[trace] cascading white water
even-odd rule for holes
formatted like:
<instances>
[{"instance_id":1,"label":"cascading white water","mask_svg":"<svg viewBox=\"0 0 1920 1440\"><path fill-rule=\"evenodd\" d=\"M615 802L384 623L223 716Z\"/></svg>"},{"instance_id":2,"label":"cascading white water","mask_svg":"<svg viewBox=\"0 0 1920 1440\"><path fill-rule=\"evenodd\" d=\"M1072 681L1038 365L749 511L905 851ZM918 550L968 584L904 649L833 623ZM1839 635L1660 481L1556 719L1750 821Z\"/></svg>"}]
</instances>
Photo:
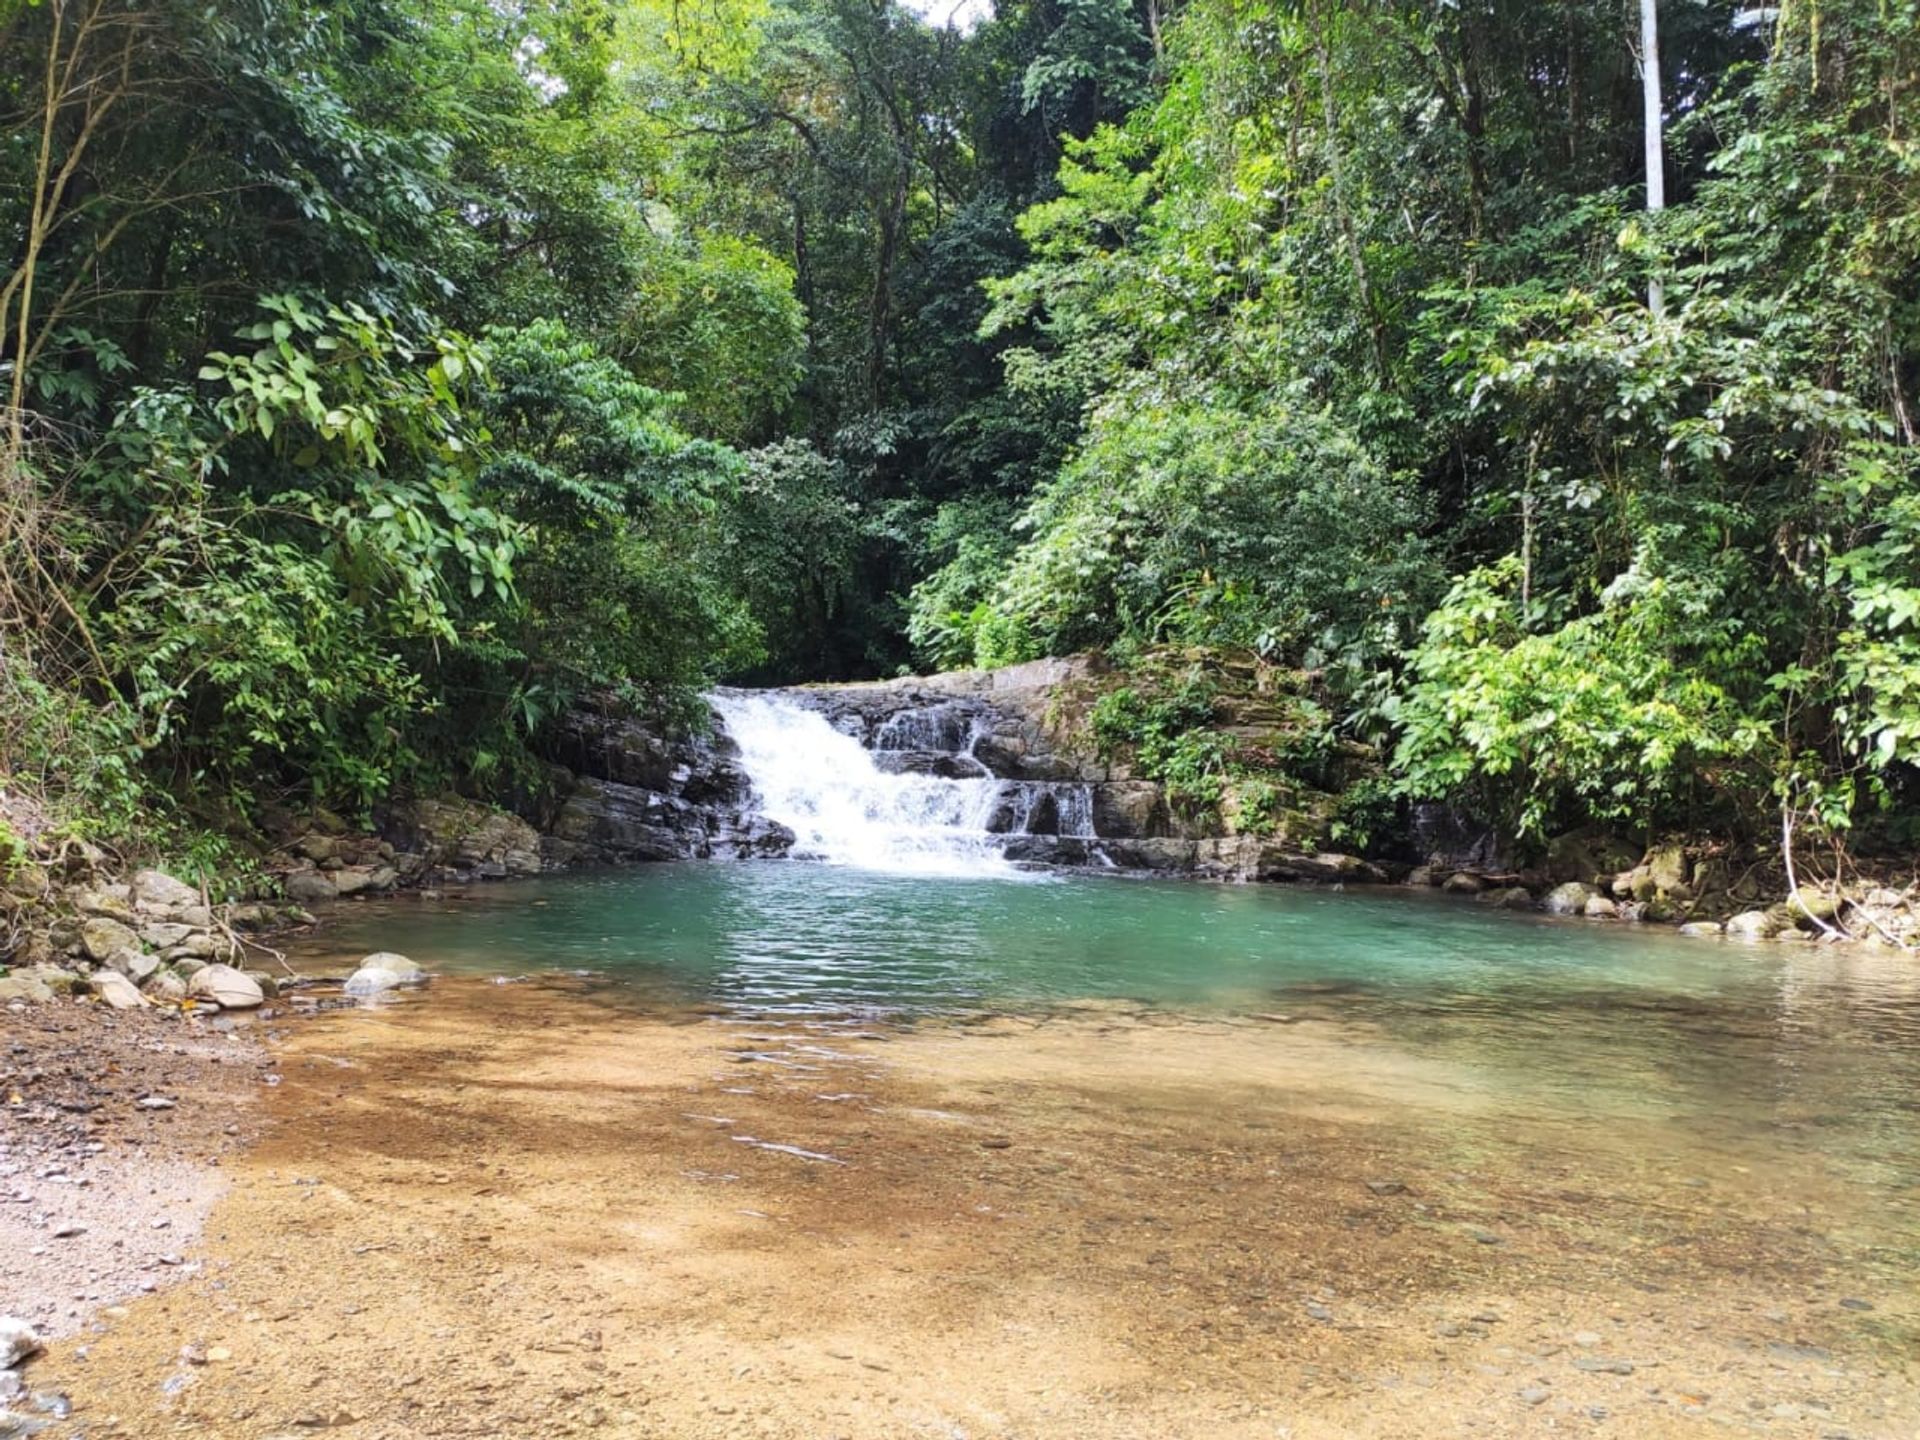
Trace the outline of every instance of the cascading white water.
<instances>
[{"instance_id":1,"label":"cascading white water","mask_svg":"<svg viewBox=\"0 0 1920 1440\"><path fill-rule=\"evenodd\" d=\"M1002 854L1010 833L1023 833L1043 794L1055 794L1051 810L1060 835L1092 835L1090 807L1084 787L1036 785L996 779L969 754L975 735L971 719L949 734L956 717L893 717L878 738L884 754L925 748L951 754L976 773L957 778L883 770L857 739L836 729L823 714L780 694L715 694L710 701L737 746L763 815L795 831L794 856L878 870L931 875L1010 875L1020 873Z\"/></svg>"}]
</instances>

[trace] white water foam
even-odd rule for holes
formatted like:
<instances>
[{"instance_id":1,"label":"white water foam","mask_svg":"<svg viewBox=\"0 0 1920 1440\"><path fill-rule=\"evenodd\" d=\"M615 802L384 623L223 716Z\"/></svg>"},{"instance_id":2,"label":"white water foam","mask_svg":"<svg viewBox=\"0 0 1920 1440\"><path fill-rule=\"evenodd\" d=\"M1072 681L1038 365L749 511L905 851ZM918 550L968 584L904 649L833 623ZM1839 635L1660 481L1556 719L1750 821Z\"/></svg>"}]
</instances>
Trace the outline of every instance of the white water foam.
<instances>
[{"instance_id":1,"label":"white water foam","mask_svg":"<svg viewBox=\"0 0 1920 1440\"><path fill-rule=\"evenodd\" d=\"M1008 877L1023 874L1002 855L1007 836L987 832L1006 783L989 776L954 779L911 773L885 774L858 740L835 729L823 714L778 694L717 694L710 701L741 752L741 762L754 787L763 815L795 831L794 856L874 870L927 875Z\"/></svg>"}]
</instances>

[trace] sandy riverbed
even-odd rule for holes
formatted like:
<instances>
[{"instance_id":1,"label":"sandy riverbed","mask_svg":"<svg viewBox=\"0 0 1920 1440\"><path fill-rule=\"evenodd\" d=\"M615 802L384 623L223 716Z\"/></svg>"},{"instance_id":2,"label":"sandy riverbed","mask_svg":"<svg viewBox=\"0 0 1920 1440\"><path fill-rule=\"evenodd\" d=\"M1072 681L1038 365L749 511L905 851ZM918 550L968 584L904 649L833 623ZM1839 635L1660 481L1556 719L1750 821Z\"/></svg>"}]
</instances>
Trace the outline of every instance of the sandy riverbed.
<instances>
[{"instance_id":1,"label":"sandy riverbed","mask_svg":"<svg viewBox=\"0 0 1920 1440\"><path fill-rule=\"evenodd\" d=\"M1330 1022L1192 1021L1103 1006L1029 1018L877 1028L780 1026L631 1008L566 983L443 982L392 1007L302 1019L271 1044L279 1085L253 1087L269 1123L261 1143L221 1163L227 1182L179 1285L116 1308L33 1364L33 1389L65 1391L76 1413L49 1435L439 1437L1074 1437L1265 1437L1589 1434L1910 1437L1920 1431L1912 1254L1856 1238L1887 1194L1850 1192L1792 1163L1753 1163L1666 1123L1578 1130L1524 1123L1438 1066Z\"/></svg>"}]
</instances>

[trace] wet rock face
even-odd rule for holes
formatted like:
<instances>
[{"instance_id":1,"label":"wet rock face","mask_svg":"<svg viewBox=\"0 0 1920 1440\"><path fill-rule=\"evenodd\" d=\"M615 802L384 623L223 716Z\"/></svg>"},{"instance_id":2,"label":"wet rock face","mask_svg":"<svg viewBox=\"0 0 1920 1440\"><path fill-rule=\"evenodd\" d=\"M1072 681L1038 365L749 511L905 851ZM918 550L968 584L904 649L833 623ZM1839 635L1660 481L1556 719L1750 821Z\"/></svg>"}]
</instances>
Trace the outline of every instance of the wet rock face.
<instances>
[{"instance_id":1,"label":"wet rock face","mask_svg":"<svg viewBox=\"0 0 1920 1440\"><path fill-rule=\"evenodd\" d=\"M566 717L551 752L561 767L558 802L545 819L539 854L548 867L678 860L764 858L781 855L793 844L793 833L754 812L750 781L738 763L738 749L717 725L707 734L672 735L624 713L582 710Z\"/></svg>"}]
</instances>

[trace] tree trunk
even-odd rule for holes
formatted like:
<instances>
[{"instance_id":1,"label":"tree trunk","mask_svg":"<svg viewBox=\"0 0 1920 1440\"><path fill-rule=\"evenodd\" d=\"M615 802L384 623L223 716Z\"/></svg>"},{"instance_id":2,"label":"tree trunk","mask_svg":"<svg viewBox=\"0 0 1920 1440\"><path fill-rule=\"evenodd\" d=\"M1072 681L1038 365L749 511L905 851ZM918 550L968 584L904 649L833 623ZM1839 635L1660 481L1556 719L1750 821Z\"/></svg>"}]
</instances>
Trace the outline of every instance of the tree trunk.
<instances>
[{"instance_id":1,"label":"tree trunk","mask_svg":"<svg viewBox=\"0 0 1920 1440\"><path fill-rule=\"evenodd\" d=\"M1646 181L1646 209L1649 214L1656 214L1665 209L1663 149L1663 124L1658 37L1657 0L1641 0L1641 67L1643 96ZM1664 315L1664 290L1657 277L1649 281L1648 306L1656 319Z\"/></svg>"}]
</instances>

